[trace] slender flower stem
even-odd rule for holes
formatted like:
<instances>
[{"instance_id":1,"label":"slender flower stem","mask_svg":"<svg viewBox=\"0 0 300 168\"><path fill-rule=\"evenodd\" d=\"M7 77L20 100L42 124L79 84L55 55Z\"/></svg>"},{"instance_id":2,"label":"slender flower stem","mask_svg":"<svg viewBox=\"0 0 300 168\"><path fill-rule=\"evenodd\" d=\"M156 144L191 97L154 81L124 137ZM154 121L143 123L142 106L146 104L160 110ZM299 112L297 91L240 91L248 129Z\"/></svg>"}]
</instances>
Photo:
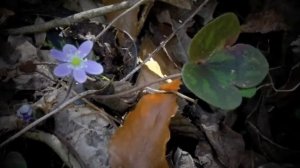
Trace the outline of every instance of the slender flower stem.
<instances>
[{"instance_id":1,"label":"slender flower stem","mask_svg":"<svg viewBox=\"0 0 300 168\"><path fill-rule=\"evenodd\" d=\"M46 31L52 28L63 26L69 26L74 23L75 23L88 19L103 15L112 12L128 8L131 6L131 2L126 1L115 4L109 5L102 7L85 11L63 18L55 19L41 24L35 25L26 26L18 28L14 28L6 30L3 32L10 34L25 34L41 32Z\"/></svg>"},{"instance_id":2,"label":"slender flower stem","mask_svg":"<svg viewBox=\"0 0 300 168\"><path fill-rule=\"evenodd\" d=\"M66 95L63 101L61 102L64 103L70 95L72 88L74 84L74 78L71 78L71 81L69 86L68 87L68 91L67 89Z\"/></svg>"}]
</instances>

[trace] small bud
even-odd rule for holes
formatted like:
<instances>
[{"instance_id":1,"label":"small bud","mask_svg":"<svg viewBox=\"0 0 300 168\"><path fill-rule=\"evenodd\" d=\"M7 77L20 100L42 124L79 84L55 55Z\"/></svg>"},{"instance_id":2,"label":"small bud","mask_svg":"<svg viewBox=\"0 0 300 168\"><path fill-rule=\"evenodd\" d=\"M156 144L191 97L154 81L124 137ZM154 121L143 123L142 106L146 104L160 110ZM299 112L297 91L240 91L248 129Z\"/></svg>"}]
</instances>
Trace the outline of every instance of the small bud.
<instances>
[{"instance_id":1,"label":"small bud","mask_svg":"<svg viewBox=\"0 0 300 168\"><path fill-rule=\"evenodd\" d=\"M17 117L26 122L29 122L33 120L33 110L31 106L32 105L27 104L23 104L17 111Z\"/></svg>"}]
</instances>

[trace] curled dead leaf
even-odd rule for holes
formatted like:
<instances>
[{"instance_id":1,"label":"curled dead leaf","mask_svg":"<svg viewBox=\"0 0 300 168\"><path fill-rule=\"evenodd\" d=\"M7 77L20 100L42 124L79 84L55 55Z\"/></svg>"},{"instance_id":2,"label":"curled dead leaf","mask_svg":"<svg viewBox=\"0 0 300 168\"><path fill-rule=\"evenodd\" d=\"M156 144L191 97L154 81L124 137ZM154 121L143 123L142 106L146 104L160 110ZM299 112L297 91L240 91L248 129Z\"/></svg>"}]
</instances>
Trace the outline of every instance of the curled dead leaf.
<instances>
[{"instance_id":1,"label":"curled dead leaf","mask_svg":"<svg viewBox=\"0 0 300 168\"><path fill-rule=\"evenodd\" d=\"M110 164L112 168L122 167L123 168L167 168L168 164L165 157L166 148L166 144L170 137L170 132L168 127L170 122L170 118L175 115L176 111L177 111L176 96L172 94L149 94L142 97L138 103L134 111L130 112L124 122L124 125L118 129L111 139L109 148L110 158Z\"/></svg>"}]
</instances>

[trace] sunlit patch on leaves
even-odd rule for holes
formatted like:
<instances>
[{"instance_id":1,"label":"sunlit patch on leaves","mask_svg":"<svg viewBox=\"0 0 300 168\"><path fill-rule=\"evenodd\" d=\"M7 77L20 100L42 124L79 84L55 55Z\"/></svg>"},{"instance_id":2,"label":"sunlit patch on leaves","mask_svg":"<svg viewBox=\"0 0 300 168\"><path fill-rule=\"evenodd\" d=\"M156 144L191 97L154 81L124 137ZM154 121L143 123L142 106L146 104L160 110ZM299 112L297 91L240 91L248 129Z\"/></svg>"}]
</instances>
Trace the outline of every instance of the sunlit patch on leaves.
<instances>
[{"instance_id":1,"label":"sunlit patch on leaves","mask_svg":"<svg viewBox=\"0 0 300 168\"><path fill-rule=\"evenodd\" d=\"M119 128L113 136L111 140L109 148L110 156L110 164L112 168L122 167L125 168L167 168L168 164L165 158L166 144L170 137L169 125L171 117L174 116L177 110L176 96L172 94L149 94L142 97L138 103L134 111L130 112L126 118L123 126Z\"/></svg>"},{"instance_id":2,"label":"sunlit patch on leaves","mask_svg":"<svg viewBox=\"0 0 300 168\"><path fill-rule=\"evenodd\" d=\"M240 31L240 26L237 17L231 13L227 13L217 18L208 24L197 33L193 39L189 49L189 62L185 64L182 71L183 75L183 80L186 86L196 95L208 103L214 106L227 110L233 109L239 106L242 100L242 97L252 97L256 91L255 86L259 84L265 77L268 71L268 63L260 51L250 45L244 44L237 44L231 47L227 46L235 43Z\"/></svg>"}]
</instances>

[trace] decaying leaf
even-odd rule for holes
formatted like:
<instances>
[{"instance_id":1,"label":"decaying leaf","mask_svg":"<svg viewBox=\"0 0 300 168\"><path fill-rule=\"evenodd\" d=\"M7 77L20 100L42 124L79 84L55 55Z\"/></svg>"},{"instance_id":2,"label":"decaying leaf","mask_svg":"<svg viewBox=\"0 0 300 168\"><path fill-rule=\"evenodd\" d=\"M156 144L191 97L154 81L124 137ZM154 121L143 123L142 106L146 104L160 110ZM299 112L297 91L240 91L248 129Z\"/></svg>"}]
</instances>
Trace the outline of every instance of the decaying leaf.
<instances>
[{"instance_id":1,"label":"decaying leaf","mask_svg":"<svg viewBox=\"0 0 300 168\"><path fill-rule=\"evenodd\" d=\"M148 3L143 7L145 8L138 8L134 9L122 16L122 19L117 20L114 24L114 26L129 33L132 37L132 38L136 39L142 28L145 20L152 5L152 3ZM122 11L113 12L106 15L106 18L108 22L111 22L112 20L126 10L120 10ZM102 2L104 5L108 5L116 3L122 2L122 0L102 0ZM142 10L144 11L139 11Z\"/></svg>"},{"instance_id":2,"label":"decaying leaf","mask_svg":"<svg viewBox=\"0 0 300 168\"><path fill-rule=\"evenodd\" d=\"M241 135L235 132L225 125L221 125L210 123L206 123L208 124L202 124L202 127L210 143L217 154L218 159L222 162L221 163L227 167L233 168L237 168L241 162L241 157L244 151L244 143L243 139Z\"/></svg>"},{"instance_id":3,"label":"decaying leaf","mask_svg":"<svg viewBox=\"0 0 300 168\"><path fill-rule=\"evenodd\" d=\"M15 83L17 89L24 90L40 90L47 87L52 85L53 83L48 77L52 78L52 76L47 66L43 65L37 66L33 63L40 59L38 56L38 49L29 41L32 41L24 36L9 36L8 39L9 45L12 50L8 53L3 53L3 59L4 63L7 63L13 65L10 67L16 67L10 70L4 75L2 75L6 78L2 81L9 81L11 78ZM3 65L0 59L0 64L1 68L5 68L5 64ZM49 76L45 78L45 74ZM36 71L41 73L35 73Z\"/></svg>"},{"instance_id":4,"label":"decaying leaf","mask_svg":"<svg viewBox=\"0 0 300 168\"><path fill-rule=\"evenodd\" d=\"M247 168L259 167L259 166L268 162L266 158L262 155L252 150L248 150L250 151L244 151L246 152L243 154L241 163L240 167ZM249 164L250 163L252 164Z\"/></svg>"},{"instance_id":5,"label":"decaying leaf","mask_svg":"<svg viewBox=\"0 0 300 168\"><path fill-rule=\"evenodd\" d=\"M92 98L97 102L102 104L117 112L122 115L125 111L126 112L128 108L132 106L136 103L136 99L138 95L138 93L137 92L134 92L118 97L106 99L98 99L96 95ZM132 84L130 82L126 81L112 81L114 82L108 81L102 81L100 82L93 83L86 84L89 89L101 88L99 94L111 94L121 92L125 90L128 90L133 88ZM103 86L97 86L97 83Z\"/></svg>"},{"instance_id":6,"label":"decaying leaf","mask_svg":"<svg viewBox=\"0 0 300 168\"><path fill-rule=\"evenodd\" d=\"M266 33L274 31L278 31L287 30L289 29L287 25L284 20L283 16L275 10L267 10L257 13L251 14L249 15L245 24L241 26L241 28L243 32L252 33Z\"/></svg>"},{"instance_id":7,"label":"decaying leaf","mask_svg":"<svg viewBox=\"0 0 300 168\"><path fill-rule=\"evenodd\" d=\"M183 65L186 61L187 63L188 57L187 52L189 44L190 44L192 39L187 35L187 28L191 27L191 26L195 23L191 21L182 28L177 31L176 35L177 36L173 38L166 44L165 51L174 62L179 65ZM171 13L167 10L161 12L157 15L157 19L160 23L161 24L165 25L166 24L171 25L171 27L172 31L176 31L181 24L182 23L178 23L177 19L175 19L171 17Z\"/></svg>"},{"instance_id":8,"label":"decaying leaf","mask_svg":"<svg viewBox=\"0 0 300 168\"><path fill-rule=\"evenodd\" d=\"M92 0L79 0L80 7L82 8L82 11L90 10L91 9L98 8L102 6L98 1ZM104 17L102 16L97 16L99 17L92 18L89 20L101 23L104 23L105 21ZM72 1L71 3L73 3Z\"/></svg>"},{"instance_id":9,"label":"decaying leaf","mask_svg":"<svg viewBox=\"0 0 300 168\"><path fill-rule=\"evenodd\" d=\"M222 168L222 166L215 157L214 159L214 152L212 148L208 142L204 141L199 141L195 150L195 155L198 159L199 164L205 168Z\"/></svg>"},{"instance_id":10,"label":"decaying leaf","mask_svg":"<svg viewBox=\"0 0 300 168\"><path fill-rule=\"evenodd\" d=\"M245 152L245 146L243 138L240 134L234 131L228 126L223 122L224 115L223 113L217 112L212 113L204 111L199 105L194 105L194 111L195 117L200 119L193 122L206 134L207 141L200 140L198 144L196 149L195 154L201 162L206 165L205 168L217 168L221 167L236 168L241 164L242 156Z\"/></svg>"},{"instance_id":11,"label":"decaying leaf","mask_svg":"<svg viewBox=\"0 0 300 168\"><path fill-rule=\"evenodd\" d=\"M130 112L124 122L124 125L118 129L111 139L109 150L110 154L110 164L112 168L122 167L125 168L167 168L168 164L165 158L166 144L170 137L170 134L168 126L170 122L170 118L176 113L177 109L176 100L176 96L171 94L149 94L142 97L138 103L134 111Z\"/></svg>"},{"instance_id":12,"label":"decaying leaf","mask_svg":"<svg viewBox=\"0 0 300 168\"><path fill-rule=\"evenodd\" d=\"M34 34L35 42L36 46L40 48L44 43L46 38L46 33L44 32L40 32L42 33L36 33ZM41 17L37 17L35 21L35 25L41 24L45 22Z\"/></svg>"},{"instance_id":13,"label":"decaying leaf","mask_svg":"<svg viewBox=\"0 0 300 168\"><path fill-rule=\"evenodd\" d=\"M182 150L183 149L178 148L177 149L174 155L174 159L173 157L175 163L174 164L174 168L196 168L195 164L191 155L187 152Z\"/></svg>"},{"instance_id":14,"label":"decaying leaf","mask_svg":"<svg viewBox=\"0 0 300 168\"><path fill-rule=\"evenodd\" d=\"M192 4L192 0L160 0L162 1L170 4L175 6L179 8L187 9L191 9Z\"/></svg>"},{"instance_id":15,"label":"decaying leaf","mask_svg":"<svg viewBox=\"0 0 300 168\"><path fill-rule=\"evenodd\" d=\"M108 161L108 143L112 133L115 129L113 125L110 125L110 121L99 113L104 113L104 111L95 110L89 106L83 105L71 105L65 109L58 113L54 116L55 120L55 135L61 139L64 143L64 144L72 149L70 152L77 154L77 158L81 165L81 167L90 168L109 168Z\"/></svg>"}]
</instances>

